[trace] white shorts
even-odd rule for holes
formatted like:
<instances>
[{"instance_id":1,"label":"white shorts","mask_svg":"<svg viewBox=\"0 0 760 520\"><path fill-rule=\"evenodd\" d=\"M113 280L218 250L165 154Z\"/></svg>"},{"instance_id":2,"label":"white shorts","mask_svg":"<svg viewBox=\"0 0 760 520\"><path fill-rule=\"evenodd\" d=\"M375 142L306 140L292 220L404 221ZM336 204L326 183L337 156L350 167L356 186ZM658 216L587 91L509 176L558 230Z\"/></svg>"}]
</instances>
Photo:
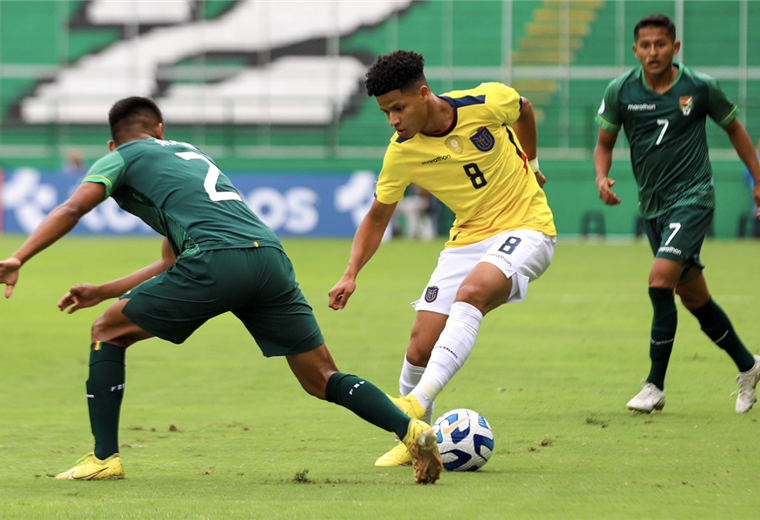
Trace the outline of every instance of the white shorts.
<instances>
[{"instance_id":1,"label":"white shorts","mask_svg":"<svg viewBox=\"0 0 760 520\"><path fill-rule=\"evenodd\" d=\"M527 293L528 283L540 277L551 264L556 244L556 237L550 237L541 232L532 230L516 230L504 232L478 243L456 248L444 249L439 256L438 263L420 299L411 304L418 311L428 311L448 315L460 285L478 263L485 262L492 264L501 270L507 278L512 278L513 282L511 291L506 303L514 303L524 300Z\"/></svg>"}]
</instances>

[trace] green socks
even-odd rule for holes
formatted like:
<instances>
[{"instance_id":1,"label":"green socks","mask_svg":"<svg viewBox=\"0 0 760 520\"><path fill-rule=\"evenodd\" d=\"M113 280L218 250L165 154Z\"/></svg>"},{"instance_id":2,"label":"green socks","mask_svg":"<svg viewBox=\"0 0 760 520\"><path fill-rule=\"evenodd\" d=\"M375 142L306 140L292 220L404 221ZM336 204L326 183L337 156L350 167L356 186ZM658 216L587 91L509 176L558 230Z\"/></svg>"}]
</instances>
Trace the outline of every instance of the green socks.
<instances>
[{"instance_id":1,"label":"green socks","mask_svg":"<svg viewBox=\"0 0 760 520\"><path fill-rule=\"evenodd\" d=\"M326 400L349 409L364 420L387 431L392 431L402 440L406 435L410 418L398 409L388 398L385 393L380 390L371 383L356 376L340 373L336 373L328 380L326 392Z\"/></svg>"},{"instance_id":2,"label":"green socks","mask_svg":"<svg viewBox=\"0 0 760 520\"><path fill-rule=\"evenodd\" d=\"M704 306L691 312L698 320L701 326L702 331L717 345L728 353L737 366L740 372L744 372L751 369L754 365L755 361L753 356L746 348L736 334L732 325L728 317L722 309L711 298Z\"/></svg>"},{"instance_id":3,"label":"green socks","mask_svg":"<svg viewBox=\"0 0 760 520\"><path fill-rule=\"evenodd\" d=\"M677 312L672 288L650 287L649 292L654 311L651 334L650 350L651 368L647 381L657 386L660 390L664 390L664 380L673 346L677 325Z\"/></svg>"},{"instance_id":4,"label":"green socks","mask_svg":"<svg viewBox=\"0 0 760 520\"><path fill-rule=\"evenodd\" d=\"M91 347L89 378L86 383L89 413L92 431L95 439L95 455L98 459L103 460L118 452L118 434L120 409L124 393L125 373L125 354L126 348L102 342L95 342Z\"/></svg>"}]
</instances>

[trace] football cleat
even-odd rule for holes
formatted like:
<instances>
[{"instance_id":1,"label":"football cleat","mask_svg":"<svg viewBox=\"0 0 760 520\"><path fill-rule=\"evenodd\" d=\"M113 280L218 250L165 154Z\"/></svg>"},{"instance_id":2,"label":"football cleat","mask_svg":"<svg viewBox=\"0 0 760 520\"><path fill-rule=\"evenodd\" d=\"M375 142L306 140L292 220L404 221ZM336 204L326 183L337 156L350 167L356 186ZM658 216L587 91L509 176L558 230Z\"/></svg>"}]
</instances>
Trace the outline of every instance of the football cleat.
<instances>
[{"instance_id":1,"label":"football cleat","mask_svg":"<svg viewBox=\"0 0 760 520\"><path fill-rule=\"evenodd\" d=\"M662 410L665 405L666 400L664 391L660 390L657 386L651 383L646 383L643 389L632 399L627 404L627 408L634 411L645 413L649 413L655 410Z\"/></svg>"},{"instance_id":2,"label":"football cleat","mask_svg":"<svg viewBox=\"0 0 760 520\"><path fill-rule=\"evenodd\" d=\"M439 478L443 466L437 443L437 438L431 426L417 419L411 419L408 428L407 433L403 441L409 451L414 468L415 482L422 484L434 484Z\"/></svg>"},{"instance_id":3,"label":"football cleat","mask_svg":"<svg viewBox=\"0 0 760 520\"><path fill-rule=\"evenodd\" d=\"M754 355L755 365L749 370L738 374L736 381L739 387L736 404L736 413L745 413L751 410L757 400L756 393L756 386L760 378L760 356Z\"/></svg>"},{"instance_id":4,"label":"football cleat","mask_svg":"<svg viewBox=\"0 0 760 520\"><path fill-rule=\"evenodd\" d=\"M399 442L396 446L375 461L375 466L387 467L408 466L412 464L412 459L409 450L403 442Z\"/></svg>"},{"instance_id":5,"label":"football cleat","mask_svg":"<svg viewBox=\"0 0 760 520\"><path fill-rule=\"evenodd\" d=\"M124 469L119 454L114 454L104 460L100 460L91 452L86 455L77 461L76 465L69 470L59 474L55 478L59 480L94 480L117 479L123 479L125 475Z\"/></svg>"},{"instance_id":6,"label":"football cleat","mask_svg":"<svg viewBox=\"0 0 760 520\"><path fill-rule=\"evenodd\" d=\"M425 414L425 410L414 395L410 394L406 396L396 397L387 396L389 399L405 414L413 419L421 419Z\"/></svg>"}]
</instances>

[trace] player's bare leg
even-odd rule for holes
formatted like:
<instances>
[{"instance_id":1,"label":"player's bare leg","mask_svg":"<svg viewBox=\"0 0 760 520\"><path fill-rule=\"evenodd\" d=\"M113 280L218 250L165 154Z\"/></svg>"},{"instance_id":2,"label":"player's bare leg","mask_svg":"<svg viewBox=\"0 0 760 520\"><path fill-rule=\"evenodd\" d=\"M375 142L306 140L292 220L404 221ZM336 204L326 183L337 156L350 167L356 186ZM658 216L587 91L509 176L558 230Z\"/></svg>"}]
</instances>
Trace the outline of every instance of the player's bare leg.
<instances>
[{"instance_id":1,"label":"player's bare leg","mask_svg":"<svg viewBox=\"0 0 760 520\"><path fill-rule=\"evenodd\" d=\"M434 346L426 369L420 381L411 394L417 399L422 407L427 409L438 394L464 364L472 351L484 315L506 302L509 297L513 284L512 278L507 278L499 268L490 263L482 262L476 265L460 286L444 328Z\"/></svg>"},{"instance_id":2,"label":"player's bare leg","mask_svg":"<svg viewBox=\"0 0 760 520\"><path fill-rule=\"evenodd\" d=\"M757 400L755 388L760 378L760 356L754 356L743 344L736 333L728 317L718 304L711 298L702 269L693 267L683 276L676 289L685 307L699 320L702 330L716 345L725 350L735 363L739 371L737 378L739 389L737 393L736 413L745 413L749 411Z\"/></svg>"}]
</instances>

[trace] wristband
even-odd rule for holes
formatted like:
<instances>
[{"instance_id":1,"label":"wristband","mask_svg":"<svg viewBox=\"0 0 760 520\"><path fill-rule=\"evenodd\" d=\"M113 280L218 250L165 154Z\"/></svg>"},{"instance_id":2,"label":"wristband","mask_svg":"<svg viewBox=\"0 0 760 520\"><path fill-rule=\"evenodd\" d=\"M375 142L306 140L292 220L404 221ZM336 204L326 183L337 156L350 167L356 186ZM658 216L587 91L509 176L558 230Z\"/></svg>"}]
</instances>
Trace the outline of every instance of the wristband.
<instances>
[{"instance_id":1,"label":"wristband","mask_svg":"<svg viewBox=\"0 0 760 520\"><path fill-rule=\"evenodd\" d=\"M533 159L528 161L528 164L533 171L534 172L539 171L539 162L537 157Z\"/></svg>"}]
</instances>

